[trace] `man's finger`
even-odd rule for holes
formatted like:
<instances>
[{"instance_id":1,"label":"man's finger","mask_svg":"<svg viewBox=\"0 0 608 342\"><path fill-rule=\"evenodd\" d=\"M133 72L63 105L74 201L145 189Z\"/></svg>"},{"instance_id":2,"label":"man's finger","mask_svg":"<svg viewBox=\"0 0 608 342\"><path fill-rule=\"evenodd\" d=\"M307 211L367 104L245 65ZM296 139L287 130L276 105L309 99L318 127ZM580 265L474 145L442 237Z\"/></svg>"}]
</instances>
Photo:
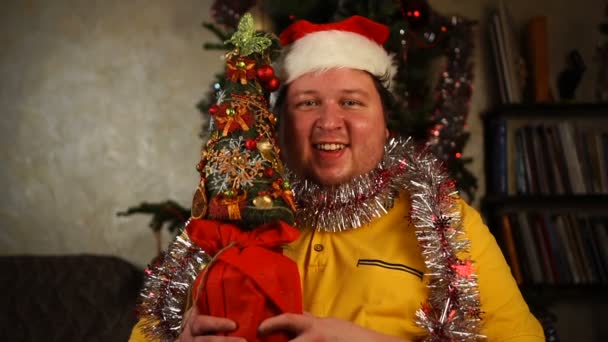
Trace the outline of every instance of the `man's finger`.
<instances>
[{"instance_id":1,"label":"man's finger","mask_svg":"<svg viewBox=\"0 0 608 342\"><path fill-rule=\"evenodd\" d=\"M191 318L190 329L192 336L197 336L207 334L213 335L214 333L221 332L229 332L234 330L238 327L234 321L225 318L215 317L203 315L198 315Z\"/></svg>"},{"instance_id":2,"label":"man's finger","mask_svg":"<svg viewBox=\"0 0 608 342\"><path fill-rule=\"evenodd\" d=\"M310 327L312 324L313 317L299 314L287 313L273 317L269 318L263 321L260 325L258 329L259 333L263 335L279 331L286 331L294 333L296 335L298 335Z\"/></svg>"}]
</instances>

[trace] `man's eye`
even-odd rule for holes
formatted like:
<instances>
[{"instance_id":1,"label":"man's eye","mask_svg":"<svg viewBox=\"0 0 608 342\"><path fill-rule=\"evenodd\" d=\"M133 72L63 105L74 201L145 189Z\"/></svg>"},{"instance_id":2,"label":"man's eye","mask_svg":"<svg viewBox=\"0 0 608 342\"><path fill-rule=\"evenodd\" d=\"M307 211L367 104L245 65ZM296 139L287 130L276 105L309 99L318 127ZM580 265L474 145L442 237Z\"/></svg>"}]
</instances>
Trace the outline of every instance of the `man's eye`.
<instances>
[{"instance_id":1,"label":"man's eye","mask_svg":"<svg viewBox=\"0 0 608 342\"><path fill-rule=\"evenodd\" d=\"M317 105L317 101L313 100L305 100L296 104L296 107L299 108L307 108L312 107Z\"/></svg>"},{"instance_id":2,"label":"man's eye","mask_svg":"<svg viewBox=\"0 0 608 342\"><path fill-rule=\"evenodd\" d=\"M341 102L344 104L342 105L350 107L351 106L359 106L363 104L359 101L348 99Z\"/></svg>"}]
</instances>

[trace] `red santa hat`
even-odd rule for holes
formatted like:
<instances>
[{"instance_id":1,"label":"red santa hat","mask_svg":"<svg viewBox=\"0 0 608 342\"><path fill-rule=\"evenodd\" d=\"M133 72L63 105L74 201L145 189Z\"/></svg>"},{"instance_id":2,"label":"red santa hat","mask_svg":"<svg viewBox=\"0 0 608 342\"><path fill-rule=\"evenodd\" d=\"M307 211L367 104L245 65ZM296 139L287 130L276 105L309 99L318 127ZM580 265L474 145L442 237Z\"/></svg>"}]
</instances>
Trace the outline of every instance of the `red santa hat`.
<instances>
[{"instance_id":1,"label":"red santa hat","mask_svg":"<svg viewBox=\"0 0 608 342\"><path fill-rule=\"evenodd\" d=\"M386 87L390 88L390 82L396 73L396 66L392 58L383 47L389 35L388 27L361 16L352 16L342 21L328 24L315 24L305 20L296 21L284 30L280 36L281 43L285 48L277 69L278 75L286 85L304 74L315 71L322 71L334 68L352 68L367 71L381 79Z\"/></svg>"}]
</instances>

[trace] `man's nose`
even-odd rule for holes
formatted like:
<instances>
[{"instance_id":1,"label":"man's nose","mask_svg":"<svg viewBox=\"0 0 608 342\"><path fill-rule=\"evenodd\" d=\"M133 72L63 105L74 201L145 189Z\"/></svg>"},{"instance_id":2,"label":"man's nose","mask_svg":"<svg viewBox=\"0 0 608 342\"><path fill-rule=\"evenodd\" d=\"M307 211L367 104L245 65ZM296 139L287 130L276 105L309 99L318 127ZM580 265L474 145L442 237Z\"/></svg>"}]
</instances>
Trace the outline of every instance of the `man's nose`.
<instances>
[{"instance_id":1,"label":"man's nose","mask_svg":"<svg viewBox=\"0 0 608 342\"><path fill-rule=\"evenodd\" d=\"M318 118L316 124L318 128L326 130L334 130L338 129L343 128L344 124L344 118L342 110L339 105L332 101L333 102L326 102L320 109Z\"/></svg>"}]
</instances>

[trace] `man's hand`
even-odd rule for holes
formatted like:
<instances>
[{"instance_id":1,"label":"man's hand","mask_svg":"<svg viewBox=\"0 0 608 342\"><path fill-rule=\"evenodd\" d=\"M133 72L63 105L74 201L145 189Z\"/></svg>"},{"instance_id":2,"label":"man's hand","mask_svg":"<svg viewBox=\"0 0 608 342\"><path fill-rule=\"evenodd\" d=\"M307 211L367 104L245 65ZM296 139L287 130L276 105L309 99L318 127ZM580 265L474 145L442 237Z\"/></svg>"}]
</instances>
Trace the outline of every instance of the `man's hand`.
<instances>
[{"instance_id":1,"label":"man's hand","mask_svg":"<svg viewBox=\"0 0 608 342\"><path fill-rule=\"evenodd\" d=\"M235 322L225 318L214 317L212 316L200 315L195 304L191 309L186 312L184 316L184 323L182 332L176 342L247 342L245 339L238 337L214 336L217 332L229 332L234 330L238 327Z\"/></svg>"},{"instance_id":2,"label":"man's hand","mask_svg":"<svg viewBox=\"0 0 608 342\"><path fill-rule=\"evenodd\" d=\"M286 313L264 320L259 327L260 334L263 335L279 331L284 331L291 334L295 337L291 342L318 341L316 342L328 341L337 342L341 341L350 342L363 341L367 342L371 341L378 342L404 342L404 340L392 336L384 335L368 329L359 326L347 321L333 318L319 318L306 313L301 315Z\"/></svg>"}]
</instances>

